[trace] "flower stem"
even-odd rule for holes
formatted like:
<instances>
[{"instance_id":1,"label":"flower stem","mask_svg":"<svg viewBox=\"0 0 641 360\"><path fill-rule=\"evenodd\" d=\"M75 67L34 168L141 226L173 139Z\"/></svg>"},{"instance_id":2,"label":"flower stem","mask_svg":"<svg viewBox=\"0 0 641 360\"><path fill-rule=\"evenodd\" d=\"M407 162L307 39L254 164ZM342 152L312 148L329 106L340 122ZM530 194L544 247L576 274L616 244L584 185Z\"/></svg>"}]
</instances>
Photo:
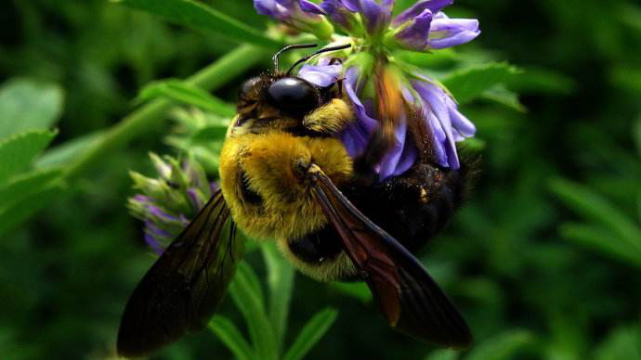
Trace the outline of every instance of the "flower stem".
<instances>
[{"instance_id":1,"label":"flower stem","mask_svg":"<svg viewBox=\"0 0 641 360\"><path fill-rule=\"evenodd\" d=\"M99 162L108 153L122 147L135 138L145 133L149 129L164 119L164 115L176 102L166 99L159 99L151 102L135 111L108 130L100 142L81 155L76 162L70 165L63 175L63 179L72 179L83 173L95 163ZM263 59L265 59L265 50L249 45L242 45L220 58L216 61L190 77L185 81L189 84L207 90L213 90L220 87Z\"/></svg>"}]
</instances>

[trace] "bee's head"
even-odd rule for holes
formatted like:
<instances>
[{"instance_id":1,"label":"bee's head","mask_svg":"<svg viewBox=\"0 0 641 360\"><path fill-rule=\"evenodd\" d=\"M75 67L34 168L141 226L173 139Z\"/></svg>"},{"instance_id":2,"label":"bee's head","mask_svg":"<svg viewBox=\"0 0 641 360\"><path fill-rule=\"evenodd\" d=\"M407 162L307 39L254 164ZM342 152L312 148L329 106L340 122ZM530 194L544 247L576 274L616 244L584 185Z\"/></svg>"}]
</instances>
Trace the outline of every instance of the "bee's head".
<instances>
[{"instance_id":1,"label":"bee's head","mask_svg":"<svg viewBox=\"0 0 641 360\"><path fill-rule=\"evenodd\" d=\"M241 87L239 92L237 110L238 114L234 126L239 127L251 128L251 132L260 132L260 128L264 129L269 128L283 128L301 126L303 117L322 105L324 96L321 89L304 79L291 75L292 71L300 64L312 57L323 52L344 49L351 45L346 45L322 49L297 61L285 72L279 71L279 57L283 52L293 49L314 47L316 44L305 44L303 45L290 45L277 52L273 57L275 69L272 74L264 74L247 80Z\"/></svg>"}]
</instances>

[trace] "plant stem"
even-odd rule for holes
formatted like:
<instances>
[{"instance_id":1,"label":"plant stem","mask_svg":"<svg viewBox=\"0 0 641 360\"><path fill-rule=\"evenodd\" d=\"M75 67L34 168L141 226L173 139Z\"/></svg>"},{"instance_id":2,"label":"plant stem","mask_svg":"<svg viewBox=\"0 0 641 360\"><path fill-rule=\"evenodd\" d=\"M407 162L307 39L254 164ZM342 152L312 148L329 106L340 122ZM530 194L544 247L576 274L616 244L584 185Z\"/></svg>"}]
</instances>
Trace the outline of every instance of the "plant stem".
<instances>
[{"instance_id":1,"label":"plant stem","mask_svg":"<svg viewBox=\"0 0 641 360\"><path fill-rule=\"evenodd\" d=\"M159 99L151 102L130 114L117 124L107 131L101 141L79 157L77 161L69 166L63 175L64 180L72 179L80 175L109 152L124 146L133 139L145 133L150 128L163 120L166 113L176 102L165 99ZM215 62L188 78L186 82L191 85L207 90L213 90L220 87L263 59L265 59L265 50L249 45L242 45L220 58Z\"/></svg>"}]
</instances>

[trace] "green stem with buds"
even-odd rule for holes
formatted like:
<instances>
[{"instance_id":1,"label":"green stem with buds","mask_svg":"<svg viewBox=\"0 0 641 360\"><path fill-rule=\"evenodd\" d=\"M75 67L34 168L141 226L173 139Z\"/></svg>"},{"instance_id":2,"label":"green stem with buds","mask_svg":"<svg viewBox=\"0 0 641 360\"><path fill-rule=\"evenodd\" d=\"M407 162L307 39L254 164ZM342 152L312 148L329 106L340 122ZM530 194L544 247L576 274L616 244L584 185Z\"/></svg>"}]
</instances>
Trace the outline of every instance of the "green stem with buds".
<instances>
[{"instance_id":1,"label":"green stem with buds","mask_svg":"<svg viewBox=\"0 0 641 360\"><path fill-rule=\"evenodd\" d=\"M71 179L86 171L91 165L97 162L106 154L125 145L130 141L143 134L150 128L156 125L163 120L166 113L175 104L172 100L160 99L151 102L137 110L112 127L99 143L80 156L77 161L67 168L62 177L66 180ZM214 90L241 74L249 68L266 58L267 54L264 49L248 45L242 45L220 58L215 62L193 75L186 80L188 84L207 90Z\"/></svg>"}]
</instances>

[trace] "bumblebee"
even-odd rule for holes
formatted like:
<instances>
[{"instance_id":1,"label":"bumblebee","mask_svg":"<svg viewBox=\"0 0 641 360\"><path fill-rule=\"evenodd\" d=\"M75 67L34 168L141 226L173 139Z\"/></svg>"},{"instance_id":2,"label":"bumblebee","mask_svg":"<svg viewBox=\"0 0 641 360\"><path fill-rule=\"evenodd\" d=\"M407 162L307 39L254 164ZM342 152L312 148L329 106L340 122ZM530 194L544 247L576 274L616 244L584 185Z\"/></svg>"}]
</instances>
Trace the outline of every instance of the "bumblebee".
<instances>
[{"instance_id":1,"label":"bumblebee","mask_svg":"<svg viewBox=\"0 0 641 360\"><path fill-rule=\"evenodd\" d=\"M274 55L275 71L249 80L242 85L238 99L237 114L230 124L220 158L220 189L150 269L134 291L125 309L118 336L118 354L125 356L147 355L191 332L203 329L223 297L242 254L242 243L234 240L237 226L253 238L276 240L282 253L304 274L321 281L363 281L367 283L380 310L393 328L410 336L444 347L466 347L472 342L472 335L462 316L413 255L441 230L463 199L469 172L464 164L456 172L435 165L430 133L420 115L393 93L382 75L378 91L388 99L382 109L386 115L365 154L353 160L336 135L356 120L351 104L343 93L341 81L327 88L320 88L290 73L294 67L319 53L343 49L350 45L325 48L297 62L286 72L279 71L278 58L282 52L310 45L290 45ZM416 163L403 174L379 181L370 169L384 151L394 125L394 113L401 105L412 116L407 120L418 152Z\"/></svg>"}]
</instances>

